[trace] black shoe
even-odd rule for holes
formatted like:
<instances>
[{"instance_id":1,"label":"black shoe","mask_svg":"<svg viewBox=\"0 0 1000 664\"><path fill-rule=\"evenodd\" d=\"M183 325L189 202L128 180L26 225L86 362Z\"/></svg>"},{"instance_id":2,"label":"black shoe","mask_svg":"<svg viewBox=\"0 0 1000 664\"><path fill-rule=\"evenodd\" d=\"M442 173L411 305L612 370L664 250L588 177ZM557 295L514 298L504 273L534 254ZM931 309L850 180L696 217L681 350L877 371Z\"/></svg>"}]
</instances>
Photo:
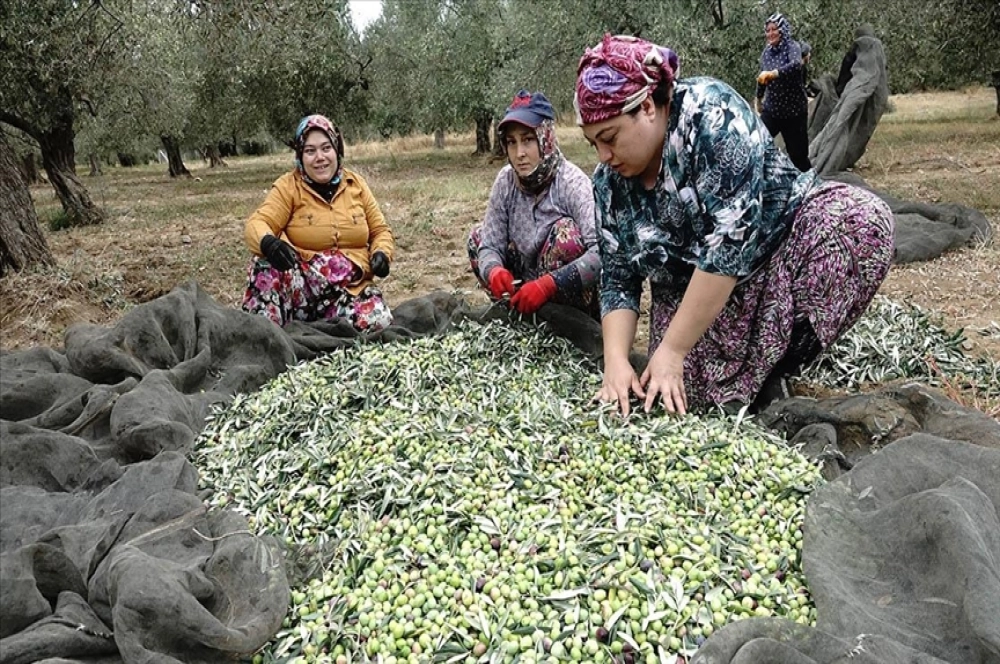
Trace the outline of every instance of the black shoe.
<instances>
[{"instance_id":1,"label":"black shoe","mask_svg":"<svg viewBox=\"0 0 1000 664\"><path fill-rule=\"evenodd\" d=\"M770 405L775 402L790 398L793 396L787 377L779 374L772 373L765 380L763 385L751 405L750 412L757 413L764 411Z\"/></svg>"},{"instance_id":2,"label":"black shoe","mask_svg":"<svg viewBox=\"0 0 1000 664\"><path fill-rule=\"evenodd\" d=\"M742 409L748 405L741 401L735 400L731 400L718 405L719 407L724 414L728 416L737 417Z\"/></svg>"}]
</instances>

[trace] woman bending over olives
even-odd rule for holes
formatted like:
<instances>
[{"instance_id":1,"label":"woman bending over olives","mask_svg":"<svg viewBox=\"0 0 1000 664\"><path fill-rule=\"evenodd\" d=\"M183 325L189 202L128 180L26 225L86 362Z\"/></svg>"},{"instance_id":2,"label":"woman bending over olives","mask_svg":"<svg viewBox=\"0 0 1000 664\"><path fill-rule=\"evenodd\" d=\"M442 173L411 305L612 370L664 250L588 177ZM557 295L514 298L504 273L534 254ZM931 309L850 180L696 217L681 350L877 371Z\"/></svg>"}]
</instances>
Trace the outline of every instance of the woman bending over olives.
<instances>
[{"instance_id":1,"label":"woman bending over olives","mask_svg":"<svg viewBox=\"0 0 1000 664\"><path fill-rule=\"evenodd\" d=\"M614 402L627 415L634 394L648 411L658 397L670 413L716 405L732 407L756 401L757 408L786 393L784 382L842 335L864 312L887 273L893 252L893 215L884 202L858 187L818 180L814 172L801 172L776 148L770 134L744 98L722 81L705 77L678 79L679 58L672 50L637 38L605 36L601 43L586 51L579 63L575 98L580 126L601 160L594 179L602 271L600 291L605 369L597 399ZM648 278L651 291L649 365L637 376L627 357L635 338L642 286Z\"/></svg>"}]
</instances>

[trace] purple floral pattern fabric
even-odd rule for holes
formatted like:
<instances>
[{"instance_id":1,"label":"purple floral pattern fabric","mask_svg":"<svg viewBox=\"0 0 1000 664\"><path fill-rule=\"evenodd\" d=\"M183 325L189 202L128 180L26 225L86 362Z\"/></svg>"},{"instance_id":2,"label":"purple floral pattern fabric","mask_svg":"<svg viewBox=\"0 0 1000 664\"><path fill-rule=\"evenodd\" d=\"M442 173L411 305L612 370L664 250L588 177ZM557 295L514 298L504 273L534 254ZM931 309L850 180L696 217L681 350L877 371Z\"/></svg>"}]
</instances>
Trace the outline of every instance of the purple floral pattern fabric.
<instances>
[{"instance_id":1,"label":"purple floral pattern fabric","mask_svg":"<svg viewBox=\"0 0 1000 664\"><path fill-rule=\"evenodd\" d=\"M313 258L286 272L277 271L263 258L253 258L248 268L248 280L242 307L247 312L263 315L282 327L294 320L306 322L336 318L346 318L359 332L374 332L385 328L392 323L392 315L379 289L370 285L355 297L345 287L357 276L358 268L340 252L335 250L317 253Z\"/></svg>"},{"instance_id":2,"label":"purple floral pattern fabric","mask_svg":"<svg viewBox=\"0 0 1000 664\"><path fill-rule=\"evenodd\" d=\"M824 349L850 328L865 311L888 272L893 252L893 213L882 200L859 188L837 183L826 183L816 188L799 207L789 235L765 265L735 289L723 311L685 359L685 382L689 403L694 409L733 401L750 402L762 387L764 381L792 344L791 333L796 321L807 321ZM684 290L653 282L650 321L650 355L656 350L683 297Z\"/></svg>"},{"instance_id":3,"label":"purple floral pattern fabric","mask_svg":"<svg viewBox=\"0 0 1000 664\"><path fill-rule=\"evenodd\" d=\"M507 248L504 264L512 267L511 272L516 280L525 281L550 273L556 282L557 292L552 301L578 308L595 318L599 318L599 302L594 285L599 277L599 264L582 263L577 270L566 271L560 269L572 263L587 253L588 248L578 225L571 218L563 218L554 223L537 256L537 267L529 272L518 267L525 264L514 243L510 243ZM468 240L468 250L471 268L481 286L489 293L489 287L479 270L479 249L481 245L481 226L476 226L471 230ZM581 275L581 270L592 272Z\"/></svg>"},{"instance_id":4,"label":"purple floral pattern fabric","mask_svg":"<svg viewBox=\"0 0 1000 664\"><path fill-rule=\"evenodd\" d=\"M679 58L673 50L633 36L605 34L600 44L586 50L578 65L578 76L574 100L578 124L591 124L603 121L636 108L656 87L662 81L673 82L679 73Z\"/></svg>"}]
</instances>

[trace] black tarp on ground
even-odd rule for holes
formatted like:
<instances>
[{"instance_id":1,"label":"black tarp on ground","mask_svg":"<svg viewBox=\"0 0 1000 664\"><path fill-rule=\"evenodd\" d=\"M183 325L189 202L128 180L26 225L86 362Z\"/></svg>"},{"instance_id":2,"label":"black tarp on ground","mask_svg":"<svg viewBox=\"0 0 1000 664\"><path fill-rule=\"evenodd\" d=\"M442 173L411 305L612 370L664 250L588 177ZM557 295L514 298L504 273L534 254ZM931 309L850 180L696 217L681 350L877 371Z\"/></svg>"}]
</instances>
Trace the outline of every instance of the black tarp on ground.
<instances>
[{"instance_id":1,"label":"black tarp on ground","mask_svg":"<svg viewBox=\"0 0 1000 664\"><path fill-rule=\"evenodd\" d=\"M243 518L229 511L208 512L197 494L197 472L185 458L212 405L225 402L238 392L253 391L291 365L358 342L355 330L342 322L296 323L282 329L263 318L220 306L193 282L134 309L113 326L77 325L67 331L64 350L37 348L0 355L0 664L20 664L54 658L102 657L109 662L215 662L255 651L276 633L287 608L289 591L282 551L273 539L252 537ZM495 307L471 312L456 295L437 293L405 302L394 309L396 324L369 340L382 343L445 330L457 316L505 317L505 310ZM539 315L596 361L601 353L599 324L573 309L550 305Z\"/></svg>"},{"instance_id":2,"label":"black tarp on ground","mask_svg":"<svg viewBox=\"0 0 1000 664\"><path fill-rule=\"evenodd\" d=\"M68 659L92 662L216 662L255 650L276 632L287 607L289 590L281 550L272 539L252 537L243 518L229 511L207 511L197 492L197 472L185 458L212 403L223 403L239 391L254 390L292 364L356 342L352 328L338 323L295 324L283 330L264 319L220 306L192 282L129 312L115 327L77 326L68 331L63 351L39 348L0 355L0 664ZM895 531L891 520L867 531L841 528L840 511L824 507L811 510L805 556L810 585L821 590L820 629L792 642L801 654L806 643L853 643L833 600L864 603L863 595L839 596L835 593L853 559L878 561L889 548L878 535ZM371 340L386 341L443 331L459 316L481 320L508 315L499 306L472 311L454 294L437 293L402 303L394 309L397 324ZM998 477L991 449L975 454L964 443L935 441L914 447L905 477L930 486L946 468L967 479ZM885 583L912 583L905 573L937 579L960 570L984 589L997 574L998 551L991 560L970 556L970 543L961 550L938 548L938 560L910 557L920 568L897 567L908 558L895 556ZM964 413L916 388L902 402L910 414L896 429L981 438L978 414ZM904 653L927 645L903 638L928 615L926 604L900 599L883 615L882 635L862 641L870 652ZM574 310L549 304L536 315L598 363L601 358L600 325ZM967 646L986 653L978 634L997 626L981 607L992 608L979 592L965 623L948 613L951 627L930 655ZM841 403L796 410L799 419L786 418L782 424L792 436L807 424L832 424L836 443L857 428ZM720 631L706 644L705 657L742 649L747 634L765 634L770 622L753 620ZM895 463L861 461L837 483L859 482L896 491ZM943 497L988 525L989 507L964 483ZM888 407L873 397L855 397L854 410L877 414ZM846 547L850 557L817 536L825 529L838 533L837 546ZM937 661L893 655L870 662ZM897 442L870 459L890 459ZM873 488L865 497L889 500L889 495ZM902 520L903 509L883 513ZM778 649L765 650L777 662ZM948 455L947 465L932 455ZM908 586L896 590L905 598Z\"/></svg>"},{"instance_id":3,"label":"black tarp on ground","mask_svg":"<svg viewBox=\"0 0 1000 664\"><path fill-rule=\"evenodd\" d=\"M875 194L887 203L893 212L895 221L894 262L899 264L933 259L951 250L967 246L974 246L990 241L993 237L992 225L982 212L960 204L952 203L931 204L903 201L868 185L860 176L848 171L824 176L824 179L842 182L862 187Z\"/></svg>"},{"instance_id":4,"label":"black tarp on ground","mask_svg":"<svg viewBox=\"0 0 1000 664\"><path fill-rule=\"evenodd\" d=\"M889 94L885 54L881 41L872 34L859 34L849 51L855 56L851 72L851 78L831 109L829 109L830 94L836 95L836 89L821 85L809 131L810 138L809 157L813 167L820 174L836 173L852 167L864 153L868 142L887 107Z\"/></svg>"},{"instance_id":5,"label":"black tarp on ground","mask_svg":"<svg viewBox=\"0 0 1000 664\"><path fill-rule=\"evenodd\" d=\"M851 662L857 664L997 664L1000 654L1000 450L918 434L900 440L861 460L851 472L816 490L809 500L804 528L803 566L819 614L815 629L776 619L742 621L725 627L708 639L691 664L826 664Z\"/></svg>"},{"instance_id":6,"label":"black tarp on ground","mask_svg":"<svg viewBox=\"0 0 1000 664\"><path fill-rule=\"evenodd\" d=\"M759 422L784 436L793 446L801 446L803 453L820 462L824 477L829 480L835 479L851 469L863 458L899 439L918 433L928 434L939 438L989 447L1000 451L1000 423L981 412L955 403L939 391L916 383L909 383L883 387L871 393L815 399L797 397L776 402L759 415Z\"/></svg>"},{"instance_id":7,"label":"black tarp on ground","mask_svg":"<svg viewBox=\"0 0 1000 664\"><path fill-rule=\"evenodd\" d=\"M871 187L860 177L849 171L863 155L867 145L888 105L888 92L885 55L881 43L870 30L862 27L847 56L853 59L850 77L841 96L837 92L837 81L827 73L812 82L812 86L818 91L809 118L810 157L814 170L826 179L850 183L868 189L888 203L894 214L896 229L894 262L903 263L930 260L950 250L987 241L994 235L990 222L981 211L956 203L930 204L904 201Z\"/></svg>"}]
</instances>

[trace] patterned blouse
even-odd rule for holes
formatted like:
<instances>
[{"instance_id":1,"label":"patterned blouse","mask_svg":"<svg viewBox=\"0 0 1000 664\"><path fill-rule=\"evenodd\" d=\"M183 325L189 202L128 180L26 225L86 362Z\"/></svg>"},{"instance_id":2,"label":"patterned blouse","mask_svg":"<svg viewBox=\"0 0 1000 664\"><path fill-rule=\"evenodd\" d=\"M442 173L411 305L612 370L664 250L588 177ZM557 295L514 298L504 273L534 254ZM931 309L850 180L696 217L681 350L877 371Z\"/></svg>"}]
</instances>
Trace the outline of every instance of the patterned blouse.
<instances>
[{"instance_id":1,"label":"patterned blouse","mask_svg":"<svg viewBox=\"0 0 1000 664\"><path fill-rule=\"evenodd\" d=\"M602 264L601 315L620 309L639 310L643 279L648 277L653 285L685 289L695 267L709 273L746 278L762 265L782 241L802 200L817 183L815 172L800 173L786 156L776 148L767 129L740 95L728 85L716 79L701 77L679 80L675 86L661 168L655 187L647 191L638 179L623 178L604 164L598 166L593 176Z\"/></svg>"},{"instance_id":2,"label":"patterned blouse","mask_svg":"<svg viewBox=\"0 0 1000 664\"><path fill-rule=\"evenodd\" d=\"M538 265L539 253L556 222L563 218L571 218L579 228L586 251L582 256L551 273L560 292L596 289L600 271L600 261L596 231L592 183L585 173L574 164L564 158L551 185L538 195L527 194L516 186L516 174L508 163L500 170L493 185L481 231L482 243L479 250L479 272L486 280L493 268L504 265L507 244L514 244L525 265L507 267L526 280L537 278L543 274Z\"/></svg>"}]
</instances>

